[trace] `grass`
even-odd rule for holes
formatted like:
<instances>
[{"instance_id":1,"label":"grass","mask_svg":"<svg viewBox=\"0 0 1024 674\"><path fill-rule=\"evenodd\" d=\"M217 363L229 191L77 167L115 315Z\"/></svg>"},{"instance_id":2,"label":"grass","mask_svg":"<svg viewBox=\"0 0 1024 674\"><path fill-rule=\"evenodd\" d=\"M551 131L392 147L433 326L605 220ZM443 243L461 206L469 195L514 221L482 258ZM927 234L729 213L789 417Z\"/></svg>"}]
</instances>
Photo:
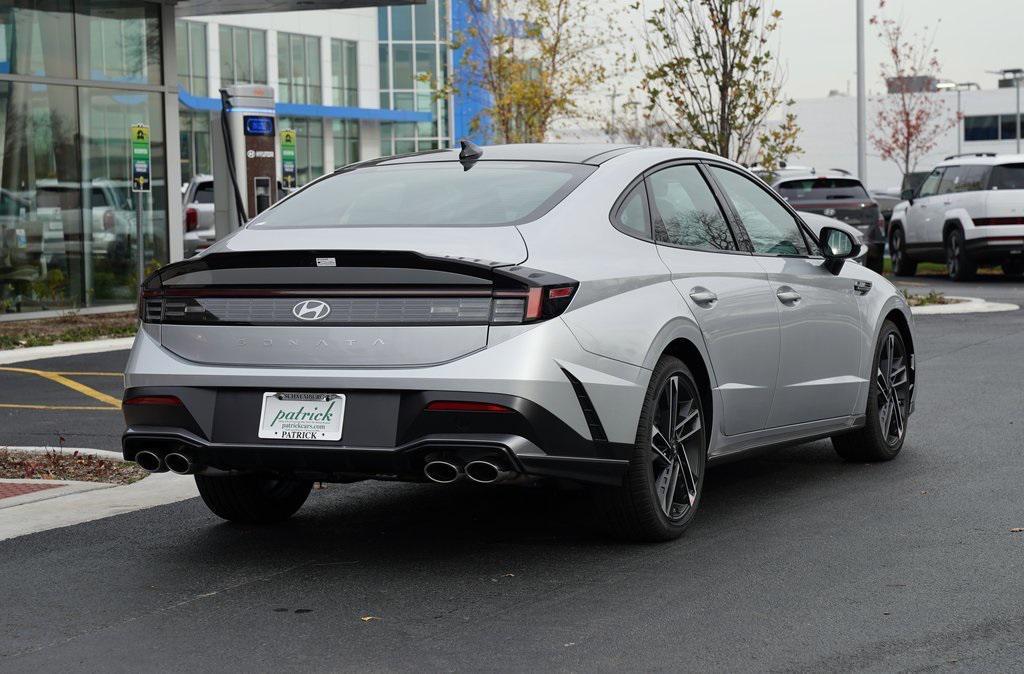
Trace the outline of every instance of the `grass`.
<instances>
[{"instance_id":1,"label":"grass","mask_svg":"<svg viewBox=\"0 0 1024 674\"><path fill-rule=\"evenodd\" d=\"M146 477L147 473L134 463L115 461L76 452L63 452L59 450L50 450L43 454L14 451L0 447L0 478L70 480L130 484Z\"/></svg>"},{"instance_id":2,"label":"grass","mask_svg":"<svg viewBox=\"0 0 1024 674\"><path fill-rule=\"evenodd\" d=\"M917 271L916 275L929 276L939 275L942 276L947 276L947 267L943 264L928 262L920 262L917 267ZM890 258L886 256L883 261L883 273L887 275L892 275L892 263Z\"/></svg>"},{"instance_id":3,"label":"grass","mask_svg":"<svg viewBox=\"0 0 1024 674\"><path fill-rule=\"evenodd\" d=\"M82 314L70 312L59 317L33 320L0 322L0 350L50 345L58 343L87 341L96 339L133 336L137 329L137 319L134 312L126 312L107 314Z\"/></svg>"}]
</instances>

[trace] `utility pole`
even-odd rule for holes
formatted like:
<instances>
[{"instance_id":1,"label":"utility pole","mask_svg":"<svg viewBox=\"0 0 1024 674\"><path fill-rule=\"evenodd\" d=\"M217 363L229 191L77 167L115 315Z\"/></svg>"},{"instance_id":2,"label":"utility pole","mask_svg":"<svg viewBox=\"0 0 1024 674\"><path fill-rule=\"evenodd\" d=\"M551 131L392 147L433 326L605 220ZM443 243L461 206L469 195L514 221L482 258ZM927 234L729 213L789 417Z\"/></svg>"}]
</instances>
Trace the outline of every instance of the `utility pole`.
<instances>
[{"instance_id":1,"label":"utility pole","mask_svg":"<svg viewBox=\"0 0 1024 674\"><path fill-rule=\"evenodd\" d=\"M617 91L616 87L613 85L612 89L608 97L610 101L610 132L609 136L611 136L609 140L613 142L616 140L617 132L615 124L615 114L616 110L615 101L620 95Z\"/></svg>"},{"instance_id":2,"label":"utility pole","mask_svg":"<svg viewBox=\"0 0 1024 674\"><path fill-rule=\"evenodd\" d=\"M856 0L856 36L857 82L857 157L858 177L861 183L867 184L866 138L866 111L864 25L864 0Z\"/></svg>"}]
</instances>

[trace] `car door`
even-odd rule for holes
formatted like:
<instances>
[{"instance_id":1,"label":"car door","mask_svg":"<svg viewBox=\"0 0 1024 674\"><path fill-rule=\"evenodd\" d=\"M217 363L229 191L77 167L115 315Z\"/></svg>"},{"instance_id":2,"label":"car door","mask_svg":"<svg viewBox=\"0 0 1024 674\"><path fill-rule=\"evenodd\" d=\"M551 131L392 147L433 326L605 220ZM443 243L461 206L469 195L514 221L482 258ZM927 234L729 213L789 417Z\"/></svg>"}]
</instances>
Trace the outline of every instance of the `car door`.
<instances>
[{"instance_id":1,"label":"car door","mask_svg":"<svg viewBox=\"0 0 1024 674\"><path fill-rule=\"evenodd\" d=\"M754 260L766 271L772 291L771 300L778 312L781 329L781 345L776 389L765 428L772 428L845 416L852 414L864 379L861 375L865 340L853 275L841 272L837 276L824 267L824 259L812 252L813 239L801 226L795 214L766 188L731 167L712 165L709 172L719 185L752 247Z\"/></svg>"},{"instance_id":2,"label":"car door","mask_svg":"<svg viewBox=\"0 0 1024 674\"><path fill-rule=\"evenodd\" d=\"M942 248L942 222L938 222L936 230L936 220L944 220L945 208L942 203L943 199L938 193L946 167L940 167L933 170L923 182L917 196L908 207L906 213L907 223L906 234L909 251Z\"/></svg>"},{"instance_id":3,"label":"car door","mask_svg":"<svg viewBox=\"0 0 1024 674\"><path fill-rule=\"evenodd\" d=\"M700 327L716 378L723 406L720 427L724 434L730 435L762 429L767 418L778 374L778 357L780 342L778 313L766 273L747 251L741 251L722 209L701 167L695 163L682 163L661 168L648 174L646 182L657 249L671 273L674 285L690 308Z\"/></svg>"}]
</instances>

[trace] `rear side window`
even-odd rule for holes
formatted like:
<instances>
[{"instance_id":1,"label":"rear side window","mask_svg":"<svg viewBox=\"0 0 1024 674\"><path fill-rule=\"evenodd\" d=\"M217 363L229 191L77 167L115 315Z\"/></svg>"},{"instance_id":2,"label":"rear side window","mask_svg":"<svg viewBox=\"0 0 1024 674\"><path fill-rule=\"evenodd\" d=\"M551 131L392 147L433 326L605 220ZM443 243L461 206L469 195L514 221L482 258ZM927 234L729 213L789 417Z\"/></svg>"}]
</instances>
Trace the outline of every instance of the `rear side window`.
<instances>
[{"instance_id":1,"label":"rear side window","mask_svg":"<svg viewBox=\"0 0 1024 674\"><path fill-rule=\"evenodd\" d=\"M988 167L983 165L963 165L959 166L946 167L939 185L938 193L942 194L983 190L988 174Z\"/></svg>"},{"instance_id":2,"label":"rear side window","mask_svg":"<svg viewBox=\"0 0 1024 674\"><path fill-rule=\"evenodd\" d=\"M197 185L194 198L194 203L206 204L210 204L214 203L214 186L212 182L204 182Z\"/></svg>"},{"instance_id":3,"label":"rear side window","mask_svg":"<svg viewBox=\"0 0 1024 674\"><path fill-rule=\"evenodd\" d=\"M645 238L650 236L647 211L646 195L643 182L640 182L632 189L623 201L616 214L615 221L619 228L628 233Z\"/></svg>"},{"instance_id":4,"label":"rear side window","mask_svg":"<svg viewBox=\"0 0 1024 674\"><path fill-rule=\"evenodd\" d=\"M777 190L782 196L791 202L800 201L816 201L850 199L868 199L869 197L865 189L858 180L850 178L835 178L821 177L786 181L779 184Z\"/></svg>"},{"instance_id":5,"label":"rear side window","mask_svg":"<svg viewBox=\"0 0 1024 674\"><path fill-rule=\"evenodd\" d=\"M672 245L708 250L736 250L737 246L728 225L710 188L697 168L693 164L668 167L648 177L652 207L652 216L656 241Z\"/></svg>"},{"instance_id":6,"label":"rear side window","mask_svg":"<svg viewBox=\"0 0 1024 674\"><path fill-rule=\"evenodd\" d=\"M465 171L459 162L430 162L368 166L340 172L311 184L262 214L251 226L255 228L416 226L429 227L512 225L534 220L549 211L594 171L595 167L569 163L487 161L483 159Z\"/></svg>"},{"instance_id":7,"label":"rear side window","mask_svg":"<svg viewBox=\"0 0 1024 674\"><path fill-rule=\"evenodd\" d=\"M997 165L992 168L991 177L989 185L989 189L997 190L1016 189L1024 189L1024 163L1012 164Z\"/></svg>"},{"instance_id":8,"label":"rear side window","mask_svg":"<svg viewBox=\"0 0 1024 674\"><path fill-rule=\"evenodd\" d=\"M784 207L775 200L771 195L750 179L736 172L718 167L711 167L712 173L735 207L743 225L749 235L756 253L774 255L806 255L810 254L797 222Z\"/></svg>"}]
</instances>

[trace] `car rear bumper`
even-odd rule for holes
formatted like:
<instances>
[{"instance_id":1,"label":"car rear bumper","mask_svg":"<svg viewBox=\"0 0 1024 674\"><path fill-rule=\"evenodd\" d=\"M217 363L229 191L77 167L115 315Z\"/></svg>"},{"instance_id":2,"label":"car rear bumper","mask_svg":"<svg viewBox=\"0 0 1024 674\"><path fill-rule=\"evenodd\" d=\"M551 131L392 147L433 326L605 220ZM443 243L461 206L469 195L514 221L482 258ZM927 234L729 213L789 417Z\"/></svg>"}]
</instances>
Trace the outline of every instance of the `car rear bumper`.
<instances>
[{"instance_id":1,"label":"car rear bumper","mask_svg":"<svg viewBox=\"0 0 1024 674\"><path fill-rule=\"evenodd\" d=\"M320 442L259 439L258 430L262 392L256 390L146 387L126 390L125 399L143 396L174 396L182 405L124 405L127 428L122 439L124 457L131 462L143 450L162 456L175 452L187 456L200 472L242 471L286 475L324 481L348 481L365 478L423 481L425 463L436 458L459 464L485 458L505 464L512 472L526 476L564 478L589 483L620 484L632 451L632 445L584 437L539 405L515 396L444 391L348 391L342 440ZM501 405L511 411L504 413L427 411L428 403L439 400L467 400Z\"/></svg>"},{"instance_id":2,"label":"car rear bumper","mask_svg":"<svg viewBox=\"0 0 1024 674\"><path fill-rule=\"evenodd\" d=\"M965 241L966 250L977 260L993 260L1004 259L1008 257L1020 257L1024 260L1024 232L1018 235L1007 235L970 238Z\"/></svg>"}]
</instances>

